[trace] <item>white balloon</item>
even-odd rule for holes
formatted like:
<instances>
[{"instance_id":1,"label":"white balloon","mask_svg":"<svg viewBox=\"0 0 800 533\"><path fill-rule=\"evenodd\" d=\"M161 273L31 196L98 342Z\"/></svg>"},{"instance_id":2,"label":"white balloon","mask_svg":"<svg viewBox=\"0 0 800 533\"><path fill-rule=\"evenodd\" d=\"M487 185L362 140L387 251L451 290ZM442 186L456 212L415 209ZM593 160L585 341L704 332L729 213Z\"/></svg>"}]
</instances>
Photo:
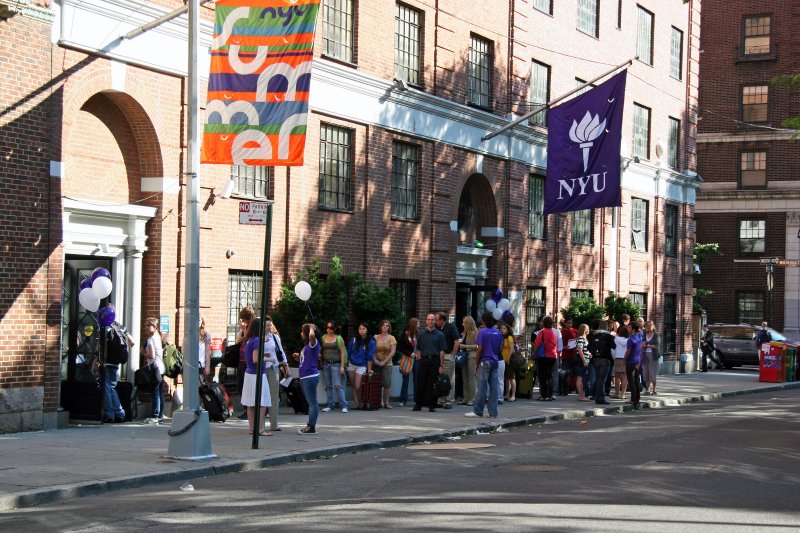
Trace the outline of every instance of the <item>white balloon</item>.
<instances>
[{"instance_id":1,"label":"white balloon","mask_svg":"<svg viewBox=\"0 0 800 533\"><path fill-rule=\"evenodd\" d=\"M79 301L82 306L86 309L91 312L96 312L99 308L100 303L100 299L96 297L94 293L92 288L87 287L79 292Z\"/></svg>"},{"instance_id":2,"label":"white balloon","mask_svg":"<svg viewBox=\"0 0 800 533\"><path fill-rule=\"evenodd\" d=\"M510 307L510 302L508 299L504 298L502 299L501 299L497 306L503 311L507 311Z\"/></svg>"},{"instance_id":3,"label":"white balloon","mask_svg":"<svg viewBox=\"0 0 800 533\"><path fill-rule=\"evenodd\" d=\"M312 289L309 283L305 281L299 281L296 285L294 290L296 295L300 300L304 301L308 301L312 293Z\"/></svg>"},{"instance_id":4,"label":"white balloon","mask_svg":"<svg viewBox=\"0 0 800 533\"><path fill-rule=\"evenodd\" d=\"M93 282L92 287L92 291L97 298L100 299L106 298L112 291L112 287L113 287L111 279L104 276L98 276Z\"/></svg>"},{"instance_id":5,"label":"white balloon","mask_svg":"<svg viewBox=\"0 0 800 533\"><path fill-rule=\"evenodd\" d=\"M494 311L497 307L497 305L495 301L490 299L486 301L485 307L488 312L494 312Z\"/></svg>"},{"instance_id":6,"label":"white balloon","mask_svg":"<svg viewBox=\"0 0 800 533\"><path fill-rule=\"evenodd\" d=\"M498 321L502 319L503 311L502 309L498 308L496 308L492 313L493 316L495 320L499 320Z\"/></svg>"}]
</instances>

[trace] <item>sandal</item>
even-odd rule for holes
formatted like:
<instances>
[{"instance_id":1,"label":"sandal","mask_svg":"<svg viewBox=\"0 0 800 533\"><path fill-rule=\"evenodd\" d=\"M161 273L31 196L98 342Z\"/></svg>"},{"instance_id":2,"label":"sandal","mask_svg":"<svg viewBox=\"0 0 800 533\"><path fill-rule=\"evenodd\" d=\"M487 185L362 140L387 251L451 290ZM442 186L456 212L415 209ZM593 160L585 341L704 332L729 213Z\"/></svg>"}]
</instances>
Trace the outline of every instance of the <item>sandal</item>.
<instances>
[{"instance_id":1,"label":"sandal","mask_svg":"<svg viewBox=\"0 0 800 533\"><path fill-rule=\"evenodd\" d=\"M268 437L273 436L271 431L263 431L259 433L259 436L263 436Z\"/></svg>"}]
</instances>

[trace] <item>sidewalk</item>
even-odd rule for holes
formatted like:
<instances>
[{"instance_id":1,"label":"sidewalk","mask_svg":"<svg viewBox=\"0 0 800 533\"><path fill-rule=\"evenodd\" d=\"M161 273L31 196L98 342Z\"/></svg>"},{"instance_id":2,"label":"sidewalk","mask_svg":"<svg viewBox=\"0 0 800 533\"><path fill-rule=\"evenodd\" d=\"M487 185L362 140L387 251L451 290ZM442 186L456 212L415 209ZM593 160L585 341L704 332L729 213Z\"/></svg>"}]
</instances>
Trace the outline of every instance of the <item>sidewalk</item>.
<instances>
[{"instance_id":1,"label":"sidewalk","mask_svg":"<svg viewBox=\"0 0 800 533\"><path fill-rule=\"evenodd\" d=\"M163 483L171 484L177 489L186 479L242 471L375 448L398 446L455 435L544 422L604 415L630 411L632 406L616 399L602 410L593 403L578 402L576 394L550 402L540 402L521 399L501 406L499 420L464 418L470 407L458 406L450 410L439 409L434 413L411 411L411 406L389 410L320 413L317 435L299 435L296 430L306 425L306 415L281 416L282 430L271 437L261 437L258 450L252 450L247 423L233 419L223 424L211 423L213 451L219 458L205 461L183 461L167 457L170 424L147 426L136 423L89 426L73 426L67 429L0 436L0 512L113 490ZM643 396L643 407L656 407L707 401L726 396L800 388L800 382L782 383L759 383L757 371L736 369L730 371L659 376L657 397Z\"/></svg>"}]
</instances>

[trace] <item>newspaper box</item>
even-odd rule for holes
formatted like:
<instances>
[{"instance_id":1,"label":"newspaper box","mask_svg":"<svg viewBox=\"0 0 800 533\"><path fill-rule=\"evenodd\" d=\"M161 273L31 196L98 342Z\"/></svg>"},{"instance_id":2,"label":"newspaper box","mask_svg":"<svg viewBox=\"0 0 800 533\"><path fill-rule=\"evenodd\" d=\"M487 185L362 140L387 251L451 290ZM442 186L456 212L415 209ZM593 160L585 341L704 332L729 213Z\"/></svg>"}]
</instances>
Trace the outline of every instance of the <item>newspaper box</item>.
<instances>
[{"instance_id":1,"label":"newspaper box","mask_svg":"<svg viewBox=\"0 0 800 533\"><path fill-rule=\"evenodd\" d=\"M797 357L797 346L786 344L784 347L785 355L784 359L785 373L785 381L797 381L798 364Z\"/></svg>"},{"instance_id":2,"label":"newspaper box","mask_svg":"<svg viewBox=\"0 0 800 533\"><path fill-rule=\"evenodd\" d=\"M783 343L775 342L763 343L759 350L759 381L764 382L783 382L785 377L784 362Z\"/></svg>"}]
</instances>

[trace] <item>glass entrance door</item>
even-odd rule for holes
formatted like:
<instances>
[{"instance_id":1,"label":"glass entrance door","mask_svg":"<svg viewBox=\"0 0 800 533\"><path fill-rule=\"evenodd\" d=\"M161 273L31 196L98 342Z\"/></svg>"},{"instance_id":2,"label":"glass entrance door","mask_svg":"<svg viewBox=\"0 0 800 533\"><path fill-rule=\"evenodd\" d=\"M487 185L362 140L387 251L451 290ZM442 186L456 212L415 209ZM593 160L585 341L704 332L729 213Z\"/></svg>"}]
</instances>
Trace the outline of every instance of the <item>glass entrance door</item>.
<instances>
[{"instance_id":1,"label":"glass entrance door","mask_svg":"<svg viewBox=\"0 0 800 533\"><path fill-rule=\"evenodd\" d=\"M99 372L95 373L93 367L99 353L99 327L96 315L83 307L78 300L79 286L82 281L91 277L92 271L99 266L111 270L111 261L107 259L66 257L62 291L61 380L61 406L69 412L71 420L102 420L102 385ZM101 306L107 302L103 299Z\"/></svg>"}]
</instances>

